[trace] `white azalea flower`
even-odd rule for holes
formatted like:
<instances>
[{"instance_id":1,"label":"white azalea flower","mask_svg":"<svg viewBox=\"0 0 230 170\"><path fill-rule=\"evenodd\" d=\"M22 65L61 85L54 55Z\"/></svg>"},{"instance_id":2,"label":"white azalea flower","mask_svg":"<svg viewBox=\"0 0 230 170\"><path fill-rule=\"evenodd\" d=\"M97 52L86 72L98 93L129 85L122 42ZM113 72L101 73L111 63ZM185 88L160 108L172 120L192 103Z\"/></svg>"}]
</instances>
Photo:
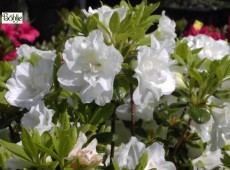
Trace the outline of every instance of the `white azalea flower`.
<instances>
[{"instance_id":1,"label":"white azalea flower","mask_svg":"<svg viewBox=\"0 0 230 170\"><path fill-rule=\"evenodd\" d=\"M66 63L62 65L57 74L58 76L58 80L62 87L70 91L80 91L80 98L83 103L91 103L94 99L97 105L103 105L111 101L113 93L113 84L115 75L118 74L121 69L121 64L123 60L121 53L112 46L107 46L103 40L103 36L101 32L97 30L91 32L88 37L77 37L70 39L66 42L63 57Z\"/></svg>"},{"instance_id":2,"label":"white azalea flower","mask_svg":"<svg viewBox=\"0 0 230 170\"><path fill-rule=\"evenodd\" d=\"M130 170L135 169L139 162L139 160L141 156L144 152L145 148L145 144L141 142L138 141L136 137L131 137L129 142L126 144L121 144L119 148L115 151L114 155L114 159L117 163L120 169L126 168Z\"/></svg>"},{"instance_id":3,"label":"white azalea flower","mask_svg":"<svg viewBox=\"0 0 230 170\"><path fill-rule=\"evenodd\" d=\"M42 132L48 131L53 127L52 118L54 114L54 110L46 108L43 101L39 101L34 107L33 105L29 112L24 115L21 120L21 125L29 131L33 130L36 128L41 136Z\"/></svg>"},{"instance_id":4,"label":"white azalea flower","mask_svg":"<svg viewBox=\"0 0 230 170\"><path fill-rule=\"evenodd\" d=\"M34 66L30 63L28 62L24 62L16 66L16 70L12 73L11 78L7 80L6 85L8 89L8 91L5 96L6 100L12 105L14 106L21 107L29 109L45 96L49 91L52 85L53 77L53 60L41 59L36 66Z\"/></svg>"},{"instance_id":5,"label":"white azalea flower","mask_svg":"<svg viewBox=\"0 0 230 170\"><path fill-rule=\"evenodd\" d=\"M218 150L212 152L212 151L209 150L209 146L202 154L201 156L193 160L192 161L192 162L194 166L193 170L203 170L205 169L210 170L215 168L216 167L221 167L223 166L221 160L222 157L223 159L223 156L220 149L216 149Z\"/></svg>"},{"instance_id":6,"label":"white azalea flower","mask_svg":"<svg viewBox=\"0 0 230 170\"><path fill-rule=\"evenodd\" d=\"M16 48L17 58L21 59L22 58L23 58L25 62L26 60L30 59L32 53L36 53L37 54L43 58L53 60L53 62L56 57L56 52L54 51L44 51L37 49L34 47L32 47L26 44L24 44L20 46L21 47Z\"/></svg>"},{"instance_id":7,"label":"white azalea flower","mask_svg":"<svg viewBox=\"0 0 230 170\"><path fill-rule=\"evenodd\" d=\"M144 99L143 103L136 105L136 121L140 119L144 120L145 121L149 121L153 120L153 115L154 109L156 105L156 101L152 95L151 92L148 92ZM116 115L117 115L119 119L124 120L130 121L131 119L131 112L130 101L128 98L127 103L126 103L117 107L116 111Z\"/></svg>"},{"instance_id":8,"label":"white azalea flower","mask_svg":"<svg viewBox=\"0 0 230 170\"><path fill-rule=\"evenodd\" d=\"M108 6L103 6L94 10L90 7L89 6L88 12L85 10L83 10L84 13L87 17L94 14L98 14L99 18L99 21L106 27L110 34L112 34L110 30L109 25L110 19L114 12L117 12L120 18L120 22L121 21L125 18L126 14L126 13L128 9L123 7L115 8L113 8L113 9ZM98 29L100 29L102 31L105 38L108 43L110 41L109 36L104 30L104 29L99 26L98 25Z\"/></svg>"},{"instance_id":9,"label":"white azalea flower","mask_svg":"<svg viewBox=\"0 0 230 170\"><path fill-rule=\"evenodd\" d=\"M230 103L224 103L224 107L222 108L213 108L212 113L214 121L212 130L211 135L211 151L216 150L216 149L224 147L225 143L225 139L230 139Z\"/></svg>"},{"instance_id":10,"label":"white azalea flower","mask_svg":"<svg viewBox=\"0 0 230 170\"><path fill-rule=\"evenodd\" d=\"M192 131L196 131L199 137L201 137L202 141L205 142L209 142L211 140L211 136L210 134L212 130L213 122L214 122L212 116L209 121L203 124L199 124L193 121L192 121L190 126Z\"/></svg>"},{"instance_id":11,"label":"white azalea flower","mask_svg":"<svg viewBox=\"0 0 230 170\"><path fill-rule=\"evenodd\" d=\"M96 148L97 144L97 140L95 139L94 139L84 148L82 148L85 143L87 142L87 138L84 133L80 132L79 135L77 142L72 150L69 154L67 158L69 160L71 160L78 159L81 166L88 166L93 165L100 164L102 160L102 156L97 153ZM77 160L70 164L71 169L72 168L77 169L78 165L78 161Z\"/></svg>"},{"instance_id":12,"label":"white azalea flower","mask_svg":"<svg viewBox=\"0 0 230 170\"><path fill-rule=\"evenodd\" d=\"M206 58L212 60L219 60L223 58L225 56L230 54L230 48L227 42L228 41L220 40L215 40L211 37L203 34L199 34L196 36L189 36L182 39L182 40L186 40L188 41L188 45L192 50L194 49L203 48L198 54L198 56L202 59Z\"/></svg>"},{"instance_id":13,"label":"white azalea flower","mask_svg":"<svg viewBox=\"0 0 230 170\"><path fill-rule=\"evenodd\" d=\"M175 22L165 15L165 11L163 11L161 16L159 20L158 28L154 31L154 34L158 41L160 42L161 46L167 50L169 54L172 54L176 45L175 40L176 36L177 36L175 32L176 25Z\"/></svg>"},{"instance_id":14,"label":"white azalea flower","mask_svg":"<svg viewBox=\"0 0 230 170\"><path fill-rule=\"evenodd\" d=\"M164 49L161 49L161 47L159 43L153 35L152 37L152 46L150 47L140 47L140 48L138 52L137 61L138 63L136 68L135 69L136 74L134 75L138 80L138 86L134 92L133 97L134 95L134 101L137 105L143 102L146 95L149 91L150 91L156 100L159 101L159 100L162 95L166 95L170 94L174 91L175 87L175 81L172 73L169 68L170 64L170 60L168 52Z\"/></svg>"},{"instance_id":15,"label":"white azalea flower","mask_svg":"<svg viewBox=\"0 0 230 170\"><path fill-rule=\"evenodd\" d=\"M115 151L114 155L114 159L118 165L120 169L121 169L125 168L130 170L135 169L135 167L139 164L139 160L143 154L143 153L147 152L148 154L148 162L144 170L148 170L154 168L164 170L176 170L175 165L171 162L165 160L165 152L162 144L156 143L154 143L150 146L146 148L145 144L139 141L138 141L136 137L131 137L129 142L126 144L121 144L119 148Z\"/></svg>"},{"instance_id":16,"label":"white azalea flower","mask_svg":"<svg viewBox=\"0 0 230 170\"><path fill-rule=\"evenodd\" d=\"M146 148L146 150L148 154L148 161L149 159L147 166L146 165L145 170L154 169L154 168L158 170L176 170L176 168L174 164L172 162L168 161L165 160L165 151L163 146L164 145L156 142L150 146Z\"/></svg>"}]
</instances>

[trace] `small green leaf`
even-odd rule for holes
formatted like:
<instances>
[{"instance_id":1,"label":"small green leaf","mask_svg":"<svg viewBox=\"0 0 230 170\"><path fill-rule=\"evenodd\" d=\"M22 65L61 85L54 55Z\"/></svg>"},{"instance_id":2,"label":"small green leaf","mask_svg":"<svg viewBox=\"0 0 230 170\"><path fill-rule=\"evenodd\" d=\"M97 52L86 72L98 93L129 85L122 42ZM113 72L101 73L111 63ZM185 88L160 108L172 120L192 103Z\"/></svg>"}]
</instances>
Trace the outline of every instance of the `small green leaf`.
<instances>
[{"instance_id":1,"label":"small green leaf","mask_svg":"<svg viewBox=\"0 0 230 170\"><path fill-rule=\"evenodd\" d=\"M143 153L139 160L139 164L136 166L135 170L141 170L145 169L146 165L147 167L148 159L148 153L146 152L144 153Z\"/></svg>"},{"instance_id":2,"label":"small green leaf","mask_svg":"<svg viewBox=\"0 0 230 170\"><path fill-rule=\"evenodd\" d=\"M100 109L100 110L96 112L90 121L90 124L95 124L95 125L99 123L102 123L106 121L110 118L114 111L115 106L113 105L115 104L109 103L111 104L107 104Z\"/></svg>"},{"instance_id":3,"label":"small green leaf","mask_svg":"<svg viewBox=\"0 0 230 170\"><path fill-rule=\"evenodd\" d=\"M35 158L38 156L38 151L32 139L32 138L25 128L22 128L22 131L21 138L24 149L28 156Z\"/></svg>"},{"instance_id":4,"label":"small green leaf","mask_svg":"<svg viewBox=\"0 0 230 170\"><path fill-rule=\"evenodd\" d=\"M71 13L68 18L68 22L72 28L73 28L79 32L84 32L82 31L83 29L83 25L80 17L77 16L73 13Z\"/></svg>"},{"instance_id":5,"label":"small green leaf","mask_svg":"<svg viewBox=\"0 0 230 170\"><path fill-rule=\"evenodd\" d=\"M6 106L7 102L5 98L6 90L3 91L1 91L0 94L0 102L1 104L5 104Z\"/></svg>"},{"instance_id":6,"label":"small green leaf","mask_svg":"<svg viewBox=\"0 0 230 170\"><path fill-rule=\"evenodd\" d=\"M32 52L29 60L28 60L34 67L38 65L37 64L44 58L42 56L38 55L38 54L33 52L33 54Z\"/></svg>"},{"instance_id":7,"label":"small green leaf","mask_svg":"<svg viewBox=\"0 0 230 170\"><path fill-rule=\"evenodd\" d=\"M117 163L113 158L112 161L112 162L114 170L120 170L120 169Z\"/></svg>"},{"instance_id":8,"label":"small green leaf","mask_svg":"<svg viewBox=\"0 0 230 170\"><path fill-rule=\"evenodd\" d=\"M90 16L89 16L86 23L86 27L88 32L92 32L90 31L97 29L97 22Z\"/></svg>"},{"instance_id":9,"label":"small green leaf","mask_svg":"<svg viewBox=\"0 0 230 170\"><path fill-rule=\"evenodd\" d=\"M112 33L117 33L119 31L120 27L120 19L119 15L117 11L115 11L112 15L109 22L109 26Z\"/></svg>"},{"instance_id":10,"label":"small green leaf","mask_svg":"<svg viewBox=\"0 0 230 170\"><path fill-rule=\"evenodd\" d=\"M198 70L194 69L188 69L189 75L196 80L197 80L197 82L201 85L203 81L202 77Z\"/></svg>"},{"instance_id":11,"label":"small green leaf","mask_svg":"<svg viewBox=\"0 0 230 170\"><path fill-rule=\"evenodd\" d=\"M225 167L230 168L230 156L226 153L224 153L224 158L221 158L221 162L223 163Z\"/></svg>"},{"instance_id":12,"label":"small green leaf","mask_svg":"<svg viewBox=\"0 0 230 170\"><path fill-rule=\"evenodd\" d=\"M191 107L188 111L188 113L192 120L199 124L203 124L209 121L211 117L210 113L205 109L203 108Z\"/></svg>"},{"instance_id":13,"label":"small green leaf","mask_svg":"<svg viewBox=\"0 0 230 170\"><path fill-rule=\"evenodd\" d=\"M51 149L39 144L35 144L38 149L45 153L46 153L55 159L59 161L60 161L60 157Z\"/></svg>"},{"instance_id":14,"label":"small green leaf","mask_svg":"<svg viewBox=\"0 0 230 170\"><path fill-rule=\"evenodd\" d=\"M65 113L61 113L60 116L59 120L60 120L61 125L61 129L65 130L69 130L70 126L69 118L67 112L63 112Z\"/></svg>"},{"instance_id":15,"label":"small green leaf","mask_svg":"<svg viewBox=\"0 0 230 170\"><path fill-rule=\"evenodd\" d=\"M51 161L53 162L49 162L45 164L33 165L36 167L38 168L36 169L41 169L41 168L45 169L49 170L48 169L52 170L56 169L57 165L58 167L59 162L57 161Z\"/></svg>"}]
</instances>

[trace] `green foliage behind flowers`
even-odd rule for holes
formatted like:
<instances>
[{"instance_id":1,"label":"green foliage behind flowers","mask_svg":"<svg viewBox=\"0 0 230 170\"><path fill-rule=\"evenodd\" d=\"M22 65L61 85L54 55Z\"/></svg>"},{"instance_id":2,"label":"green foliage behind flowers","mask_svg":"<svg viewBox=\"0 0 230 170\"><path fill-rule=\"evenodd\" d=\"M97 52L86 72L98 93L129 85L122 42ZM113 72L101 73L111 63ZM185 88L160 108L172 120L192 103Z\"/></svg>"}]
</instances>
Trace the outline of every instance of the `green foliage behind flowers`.
<instances>
[{"instance_id":1,"label":"green foliage behind flowers","mask_svg":"<svg viewBox=\"0 0 230 170\"><path fill-rule=\"evenodd\" d=\"M229 92L230 62L229 58L230 48L226 41L221 40L217 41L205 35L176 39L175 28L176 24L164 12L160 15L155 14L155 10L159 7L159 3L152 4L144 0L138 5L132 7L129 2L123 0L120 4L114 7L103 5L97 9L90 9L74 13L66 13L65 17L69 25L65 27L66 37L60 37L60 42L43 44L42 50L26 45L20 46L17 50L17 59L13 62L0 62L0 105L1 115L0 146L0 168L5 169L60 169L65 170L114 169L119 170L166 169L170 170L179 169L215 169L229 167L229 151L230 107ZM157 28L149 33L153 24Z\"/></svg>"}]
</instances>

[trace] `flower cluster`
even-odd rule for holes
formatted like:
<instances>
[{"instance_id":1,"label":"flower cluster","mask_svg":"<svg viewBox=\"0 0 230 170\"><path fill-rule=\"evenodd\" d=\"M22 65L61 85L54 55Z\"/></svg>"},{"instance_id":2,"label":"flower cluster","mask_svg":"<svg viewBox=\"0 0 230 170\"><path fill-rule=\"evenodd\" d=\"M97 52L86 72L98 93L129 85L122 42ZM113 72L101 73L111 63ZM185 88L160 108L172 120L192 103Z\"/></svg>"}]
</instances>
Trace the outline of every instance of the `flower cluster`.
<instances>
[{"instance_id":1,"label":"flower cluster","mask_svg":"<svg viewBox=\"0 0 230 170\"><path fill-rule=\"evenodd\" d=\"M85 169L145 170L154 169L164 170L187 169L202 169L229 168L230 132L230 103L229 99L230 93L229 85L230 81L230 48L227 41L216 39L200 33L192 35L176 40L175 22L168 17L164 11L159 15L154 13L160 3L150 4L145 0L135 6L123 0L120 4L112 8L105 5L97 9L82 10L81 14L69 13L68 22L71 27L62 52L60 49L43 51L36 47L23 44L16 48L16 57L14 62L0 61L0 116L1 122L7 122L0 125L0 160L0 168L5 169L29 168L50 169L70 169L74 170ZM20 40L25 38L29 41L33 39L26 36L20 36ZM199 32L202 26L194 30ZM156 29L151 32L153 24ZM15 35L10 31L11 35L14 39ZM198 27L197 22L193 27Z\"/></svg>"},{"instance_id":2,"label":"flower cluster","mask_svg":"<svg viewBox=\"0 0 230 170\"><path fill-rule=\"evenodd\" d=\"M201 21L197 20L196 20L193 25L191 25L188 31L185 31L184 36L188 36L190 35L195 36L199 34L204 34L211 37L216 40L223 39L225 39L226 38L224 34L213 25L208 26L204 25Z\"/></svg>"},{"instance_id":3,"label":"flower cluster","mask_svg":"<svg viewBox=\"0 0 230 170\"><path fill-rule=\"evenodd\" d=\"M1 42L0 50L1 52L1 60L10 61L15 59L16 58L16 54L15 47L19 47L22 43L33 43L38 36L39 36L39 32L33 27L30 25L28 21L26 21L19 25L9 24L1 24L0 29L1 34L3 34L2 39L0 40ZM4 41L9 41L9 43L6 43L1 41ZM8 50L9 46L10 46L13 48Z\"/></svg>"}]
</instances>

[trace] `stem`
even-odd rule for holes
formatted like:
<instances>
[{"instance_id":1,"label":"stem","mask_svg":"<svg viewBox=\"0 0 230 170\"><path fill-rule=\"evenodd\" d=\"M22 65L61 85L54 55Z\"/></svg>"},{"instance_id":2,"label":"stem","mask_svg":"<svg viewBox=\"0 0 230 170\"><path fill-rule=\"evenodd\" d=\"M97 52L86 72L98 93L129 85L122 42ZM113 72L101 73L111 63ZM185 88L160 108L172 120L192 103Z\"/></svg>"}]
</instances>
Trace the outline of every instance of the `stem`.
<instances>
[{"instance_id":1,"label":"stem","mask_svg":"<svg viewBox=\"0 0 230 170\"><path fill-rule=\"evenodd\" d=\"M136 118L135 120L136 117L135 112L136 114L136 109L133 99L133 87L131 83L130 86L130 94L131 98L130 102L131 108L131 124L132 122L131 129L131 135L134 136L135 136L135 124Z\"/></svg>"},{"instance_id":2,"label":"stem","mask_svg":"<svg viewBox=\"0 0 230 170\"><path fill-rule=\"evenodd\" d=\"M190 118L187 123L186 126L185 130L184 131L177 144L176 145L174 152L174 155L176 155L178 151L186 137L190 124L192 119Z\"/></svg>"},{"instance_id":3,"label":"stem","mask_svg":"<svg viewBox=\"0 0 230 170\"><path fill-rule=\"evenodd\" d=\"M10 125L8 126L9 128L11 139L13 141L15 141L15 135L13 127Z\"/></svg>"},{"instance_id":4,"label":"stem","mask_svg":"<svg viewBox=\"0 0 230 170\"><path fill-rule=\"evenodd\" d=\"M117 109L114 109L114 111L112 115L111 126L111 131L114 135L115 133L115 120L116 116L115 111ZM112 158L114 157L114 153L115 143L113 139L111 143L110 159L110 164L112 164Z\"/></svg>"}]
</instances>

